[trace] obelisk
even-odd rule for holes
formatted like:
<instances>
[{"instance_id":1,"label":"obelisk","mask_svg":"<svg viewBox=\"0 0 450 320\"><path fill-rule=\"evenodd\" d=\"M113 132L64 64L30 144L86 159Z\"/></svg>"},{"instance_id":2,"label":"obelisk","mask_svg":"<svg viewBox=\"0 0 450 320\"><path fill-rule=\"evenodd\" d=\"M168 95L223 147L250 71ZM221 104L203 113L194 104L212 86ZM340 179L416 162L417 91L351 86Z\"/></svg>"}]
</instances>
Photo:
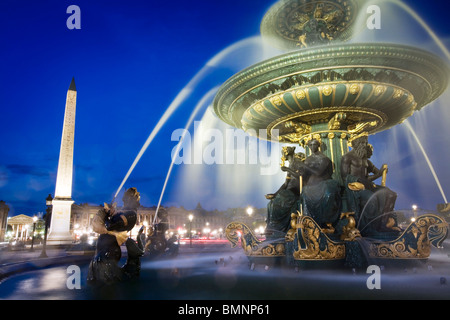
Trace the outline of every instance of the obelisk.
<instances>
[{"instance_id":1,"label":"obelisk","mask_svg":"<svg viewBox=\"0 0 450 320\"><path fill-rule=\"evenodd\" d=\"M72 198L73 159L74 149L75 119L77 94L74 77L73 78L69 87L67 94L65 112L58 167L56 183L55 196L52 203L52 212L49 236L48 237L48 244L53 245L59 245L70 244L73 238L70 232L70 227L71 207L74 202Z\"/></svg>"}]
</instances>

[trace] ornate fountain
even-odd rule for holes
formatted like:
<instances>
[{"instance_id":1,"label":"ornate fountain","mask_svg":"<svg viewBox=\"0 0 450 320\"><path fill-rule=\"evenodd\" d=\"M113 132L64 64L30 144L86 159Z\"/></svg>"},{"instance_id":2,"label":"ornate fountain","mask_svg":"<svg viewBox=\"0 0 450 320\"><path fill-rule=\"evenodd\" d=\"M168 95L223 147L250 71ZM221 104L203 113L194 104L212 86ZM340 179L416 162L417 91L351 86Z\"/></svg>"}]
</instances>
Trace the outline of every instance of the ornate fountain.
<instances>
[{"instance_id":1,"label":"ornate fountain","mask_svg":"<svg viewBox=\"0 0 450 320\"><path fill-rule=\"evenodd\" d=\"M269 139L288 144L296 144L307 150L306 154L297 153L291 148L283 147L283 161L282 170L286 172L286 182L276 193L265 195L269 202L266 240L260 241L248 226L239 222L230 223L225 232L234 247L239 241L250 260L283 260L296 265L311 262L336 262L351 266L360 266L367 262L367 255L372 259L428 259L432 246L439 247L447 236L448 225L441 216L429 213L419 217L406 228L399 227L394 207L397 194L386 187L387 165L378 170L369 160L373 148L368 143L369 136L393 127L438 98L447 89L449 68L440 58L426 51L403 45L384 43L345 43L357 29L355 21L362 2L355 0L284 0L273 5L263 19L261 27L262 36L276 46L290 52L256 64L236 74L222 85L214 101L214 111L221 120L230 125L251 132L265 130ZM373 183L378 178L383 178L380 186Z\"/></svg>"}]
</instances>

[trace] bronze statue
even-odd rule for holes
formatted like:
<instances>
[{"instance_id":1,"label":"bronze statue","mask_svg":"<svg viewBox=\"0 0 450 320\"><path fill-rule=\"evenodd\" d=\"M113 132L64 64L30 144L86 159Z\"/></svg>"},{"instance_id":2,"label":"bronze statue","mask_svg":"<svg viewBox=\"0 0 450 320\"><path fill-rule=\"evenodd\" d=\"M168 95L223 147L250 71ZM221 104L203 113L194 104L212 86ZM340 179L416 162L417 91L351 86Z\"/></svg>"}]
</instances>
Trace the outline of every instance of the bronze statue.
<instances>
[{"instance_id":1,"label":"bronze statue","mask_svg":"<svg viewBox=\"0 0 450 320\"><path fill-rule=\"evenodd\" d=\"M294 175L302 177L303 182L301 198L302 197L303 214L310 216L323 228L332 228L339 220L341 205L340 187L338 182L332 179L333 169L333 163L328 157L319 150L321 143L315 138L308 141L308 146L311 151L311 155L307 157L298 172L293 172L288 168L282 168L283 171L287 171Z\"/></svg>"},{"instance_id":2,"label":"bronze statue","mask_svg":"<svg viewBox=\"0 0 450 320\"><path fill-rule=\"evenodd\" d=\"M373 182L380 174L380 170L375 170L373 165L368 159L368 134L364 133L352 139L352 150L343 156L341 162L341 175L345 185L348 208L349 211L355 212L355 217L358 222L359 230L365 229L365 234L386 231L398 231L398 228L394 226L392 219L389 219L389 225L382 216L388 210L392 211L396 196L386 188L378 188ZM369 176L369 171L376 171L375 176Z\"/></svg>"},{"instance_id":3,"label":"bronze statue","mask_svg":"<svg viewBox=\"0 0 450 320\"><path fill-rule=\"evenodd\" d=\"M92 225L94 232L99 233L95 255L89 266L88 277L88 283L98 285L109 285L124 280L132 279L140 275L140 258L144 253L144 241L143 228L140 229L136 241L128 237L128 232L135 226L137 218L137 209L140 205L140 195L135 188L130 188L125 193L122 199L124 204L122 211L117 211L115 203L111 205L105 204L104 208L100 209L94 218ZM121 268L118 264L122 256L120 246L125 243L127 250L127 261Z\"/></svg>"},{"instance_id":4,"label":"bronze statue","mask_svg":"<svg viewBox=\"0 0 450 320\"><path fill-rule=\"evenodd\" d=\"M374 185L375 192L380 191L384 193L385 199L385 205L383 209L383 214L381 222L382 226L384 226L395 231L400 231L400 228L396 226L397 223L393 214L389 215L388 213L393 212L395 207L395 203L397 198L397 194L393 191L385 186L385 181L382 181L381 185ZM379 169L369 160L373 154L373 146L368 143L367 150L367 159L368 164L367 173L367 179L372 182L376 180L381 177L386 175L388 170L387 165L383 165L381 169Z\"/></svg>"},{"instance_id":5,"label":"bronze statue","mask_svg":"<svg viewBox=\"0 0 450 320\"><path fill-rule=\"evenodd\" d=\"M270 200L268 207L268 211L266 231L266 238L276 238L283 237L288 230L290 225L290 214L298 210L298 202L300 195L300 185L299 174L302 164L302 154L295 154L295 147L283 147L282 151L283 161L289 161L289 167L282 166L282 171L288 171L285 181L281 187L274 194L267 194L265 197Z\"/></svg>"},{"instance_id":6,"label":"bronze statue","mask_svg":"<svg viewBox=\"0 0 450 320\"><path fill-rule=\"evenodd\" d=\"M152 255L164 253L167 247L166 232L169 227L168 212L163 208L159 208L158 214L157 215L159 219L159 223L154 224L150 229L149 227L149 233L146 240L145 250L150 252Z\"/></svg>"}]
</instances>

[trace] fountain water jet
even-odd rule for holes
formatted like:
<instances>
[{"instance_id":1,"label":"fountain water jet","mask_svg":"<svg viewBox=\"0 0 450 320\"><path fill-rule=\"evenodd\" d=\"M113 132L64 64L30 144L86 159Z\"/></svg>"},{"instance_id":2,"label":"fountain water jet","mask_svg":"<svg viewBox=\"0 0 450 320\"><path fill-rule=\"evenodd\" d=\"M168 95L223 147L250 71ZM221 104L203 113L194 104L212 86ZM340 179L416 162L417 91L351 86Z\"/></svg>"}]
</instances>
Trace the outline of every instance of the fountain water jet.
<instances>
[{"instance_id":1,"label":"fountain water jet","mask_svg":"<svg viewBox=\"0 0 450 320\"><path fill-rule=\"evenodd\" d=\"M401 8L411 16L424 29L444 54L449 61L450 59L450 52L444 44L436 34L422 18L408 5L398 0L373 0L368 2L367 2L366 6L374 5L384 3L391 3L396 5ZM420 149L425 159L440 192L445 203L448 203L447 199L440 182L438 177L430 160L420 140L414 131L410 123L406 119L405 125L408 130L413 137ZM361 11L359 18L359 24L362 24L361 20L367 18Z\"/></svg>"},{"instance_id":2,"label":"fountain water jet","mask_svg":"<svg viewBox=\"0 0 450 320\"><path fill-rule=\"evenodd\" d=\"M181 148L182 142L184 140L186 131L191 125L195 117L209 100L211 99L218 89L218 87L215 87L205 94L203 98L199 102L190 116L186 124L184 133L180 139L180 141L176 148L175 152L172 156L172 160L168 171L165 179L161 194L159 199L154 218L153 223L155 225L156 221L163 196L164 196L165 190L173 168L176 157L175 155L178 154Z\"/></svg>"},{"instance_id":3,"label":"fountain water jet","mask_svg":"<svg viewBox=\"0 0 450 320\"><path fill-rule=\"evenodd\" d=\"M372 201L376 201L377 193L382 192L381 190L377 190L377 191L372 194L372 195L367 201L362 210L357 223L356 228L361 232L373 221L377 220L377 219L382 217L384 214L372 220L368 223L364 227L363 229L359 229L360 228L360 224L361 222L367 207L370 203Z\"/></svg>"},{"instance_id":4,"label":"fountain water jet","mask_svg":"<svg viewBox=\"0 0 450 320\"><path fill-rule=\"evenodd\" d=\"M437 186L442 196L445 203L448 203L447 199L440 182L438 177L430 160L420 140L417 136L412 127L408 121L405 121L404 123L406 127L409 131L415 140L423 155L426 161L435 181L436 181Z\"/></svg>"},{"instance_id":5,"label":"fountain water jet","mask_svg":"<svg viewBox=\"0 0 450 320\"><path fill-rule=\"evenodd\" d=\"M413 18L417 21L420 25L428 34L442 51L449 61L450 59L450 53L449 51L436 34L422 18L409 6L401 1L397 0L372 0L367 2L365 8L371 5L375 5L383 3L391 3L396 5L404 10ZM363 25L362 19L363 21L367 16L365 12L360 12L358 20L357 25Z\"/></svg>"},{"instance_id":6,"label":"fountain water jet","mask_svg":"<svg viewBox=\"0 0 450 320\"><path fill-rule=\"evenodd\" d=\"M448 60L450 60L450 52L436 34L430 27L410 6L403 2L398 0L373 0L367 2L366 6L382 4L384 3L393 4L404 10L407 13L423 28L443 53ZM447 199L440 182L438 177L430 160L423 146L415 132L410 124L406 119L405 126L414 139L418 146L425 159L445 203L447 203ZM366 17L365 12L361 12L358 18L357 25L362 25Z\"/></svg>"},{"instance_id":7,"label":"fountain water jet","mask_svg":"<svg viewBox=\"0 0 450 320\"><path fill-rule=\"evenodd\" d=\"M155 137L171 116L192 93L196 87L207 75L211 73L232 53L249 45L253 46L257 45L262 46L263 49L266 48L261 40L261 37L255 37L246 38L231 45L221 51L208 61L205 65L188 83L178 94L166 110L152 131L139 152L114 195L113 202L116 198L136 166L151 143ZM270 54L266 52L265 54Z\"/></svg>"},{"instance_id":8,"label":"fountain water jet","mask_svg":"<svg viewBox=\"0 0 450 320\"><path fill-rule=\"evenodd\" d=\"M187 87L180 91L180 92L160 119L157 124L154 128L136 157L115 194L112 203L115 199L128 179L132 172L154 138L160 130L170 117L177 109L182 102L189 96L192 91L188 83ZM198 78L202 78L204 71L208 69L202 69L191 81L190 83Z\"/></svg>"}]
</instances>

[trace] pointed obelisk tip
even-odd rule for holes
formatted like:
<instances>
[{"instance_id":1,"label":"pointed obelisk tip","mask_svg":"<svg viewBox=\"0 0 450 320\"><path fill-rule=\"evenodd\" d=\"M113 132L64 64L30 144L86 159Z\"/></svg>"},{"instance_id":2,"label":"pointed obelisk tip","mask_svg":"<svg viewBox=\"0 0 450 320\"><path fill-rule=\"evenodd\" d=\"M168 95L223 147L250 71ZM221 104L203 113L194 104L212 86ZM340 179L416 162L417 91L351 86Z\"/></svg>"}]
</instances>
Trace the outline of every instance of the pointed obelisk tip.
<instances>
[{"instance_id":1,"label":"pointed obelisk tip","mask_svg":"<svg viewBox=\"0 0 450 320\"><path fill-rule=\"evenodd\" d=\"M73 78L69 87L69 90L74 91L76 91L76 87L74 77Z\"/></svg>"}]
</instances>

